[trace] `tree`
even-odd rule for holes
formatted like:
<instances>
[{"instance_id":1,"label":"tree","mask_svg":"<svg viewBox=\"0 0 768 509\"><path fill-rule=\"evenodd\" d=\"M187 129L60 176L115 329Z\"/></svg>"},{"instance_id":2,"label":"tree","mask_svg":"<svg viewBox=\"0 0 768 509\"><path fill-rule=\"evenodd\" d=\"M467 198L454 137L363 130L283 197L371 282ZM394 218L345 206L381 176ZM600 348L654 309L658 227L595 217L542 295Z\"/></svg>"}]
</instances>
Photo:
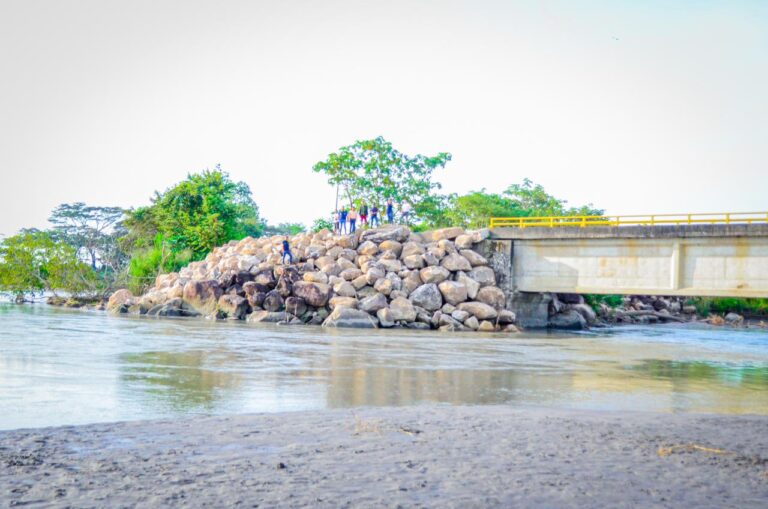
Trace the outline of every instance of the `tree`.
<instances>
[{"instance_id":1,"label":"tree","mask_svg":"<svg viewBox=\"0 0 768 509\"><path fill-rule=\"evenodd\" d=\"M84 203L78 202L69 204L62 204L53 210L49 220L54 226L54 234L60 239L76 248L81 255L87 258L94 270L109 257L115 258L116 239L126 233L121 223L125 213L121 207L104 207L88 206Z\"/></svg>"},{"instance_id":2,"label":"tree","mask_svg":"<svg viewBox=\"0 0 768 509\"><path fill-rule=\"evenodd\" d=\"M555 198L554 196L548 194L540 184L535 184L529 179L525 178L522 184L513 184L506 189L503 194L511 199L515 201L521 212L526 216L571 216L600 215L604 215L604 210L595 208L591 203L580 207L566 207L567 201Z\"/></svg>"},{"instance_id":3,"label":"tree","mask_svg":"<svg viewBox=\"0 0 768 509\"><path fill-rule=\"evenodd\" d=\"M293 236L305 231L306 227L300 223L290 223L284 222L277 225L267 225L265 226L263 234L268 236L279 235Z\"/></svg>"},{"instance_id":4,"label":"tree","mask_svg":"<svg viewBox=\"0 0 768 509\"><path fill-rule=\"evenodd\" d=\"M451 158L449 153L443 152L431 157L418 154L414 156L404 154L393 148L392 144L380 136L374 139L358 141L352 145L346 146L329 155L327 159L314 165L313 171L327 175L329 184L336 186L343 191L350 205L356 202L365 202L382 206L388 197L400 202L407 199L414 207L414 211L418 217L432 204L427 202L433 192L440 189L440 184L432 180L432 175L435 169L444 167Z\"/></svg>"},{"instance_id":5,"label":"tree","mask_svg":"<svg viewBox=\"0 0 768 509\"><path fill-rule=\"evenodd\" d=\"M4 239L0 244L0 291L12 293L21 301L25 295L49 291L55 294L57 290L63 290L75 295L94 292L99 282L98 277L91 267L80 260L76 248L56 238L52 233L38 230L23 230L18 234Z\"/></svg>"},{"instance_id":6,"label":"tree","mask_svg":"<svg viewBox=\"0 0 768 509\"><path fill-rule=\"evenodd\" d=\"M476 228L487 226L491 217L571 216L602 215L605 211L595 208L590 204L579 207L568 207L566 200L559 199L547 193L543 186L534 183L528 179L524 179L522 184L512 184L500 194L488 192L484 189L461 195L450 195L443 198L443 202L436 209L430 222L430 227L438 227L452 225L468 228Z\"/></svg>"},{"instance_id":7,"label":"tree","mask_svg":"<svg viewBox=\"0 0 768 509\"><path fill-rule=\"evenodd\" d=\"M131 254L128 285L135 291L139 291L151 282L159 272L174 271L193 260L200 260L215 247L232 240L239 240L247 236L259 237L264 229L264 224L260 217L258 208L251 196L250 188L243 182L235 182L217 165L215 169L187 175L187 179L161 193L156 193L150 206L137 208L128 212L125 222L127 233L121 240L120 245Z\"/></svg>"},{"instance_id":8,"label":"tree","mask_svg":"<svg viewBox=\"0 0 768 509\"><path fill-rule=\"evenodd\" d=\"M243 182L233 182L218 164L213 171L207 170L197 174L189 174L187 179L160 194L156 193L151 206L137 209L128 213L126 224L129 230L127 242L136 247L149 247L154 245L158 233L175 251L191 250L196 258L202 258L215 247L231 240L238 240L248 236L258 236L263 232L264 226L248 185Z\"/></svg>"},{"instance_id":9,"label":"tree","mask_svg":"<svg viewBox=\"0 0 768 509\"><path fill-rule=\"evenodd\" d=\"M330 231L334 231L334 224L330 220L323 218L317 218L313 223L311 227L311 231L315 233L325 229Z\"/></svg>"}]
</instances>

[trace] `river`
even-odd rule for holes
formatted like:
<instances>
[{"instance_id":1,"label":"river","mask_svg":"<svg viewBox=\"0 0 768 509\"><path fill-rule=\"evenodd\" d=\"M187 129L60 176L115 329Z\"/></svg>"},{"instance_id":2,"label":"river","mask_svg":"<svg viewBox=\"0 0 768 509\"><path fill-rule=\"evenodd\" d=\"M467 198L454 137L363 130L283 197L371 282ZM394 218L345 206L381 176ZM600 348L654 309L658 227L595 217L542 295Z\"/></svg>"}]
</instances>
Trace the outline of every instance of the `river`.
<instances>
[{"instance_id":1,"label":"river","mask_svg":"<svg viewBox=\"0 0 768 509\"><path fill-rule=\"evenodd\" d=\"M108 315L102 312L61 309L48 306L0 304L0 429L8 429L198 415L305 410L343 407L435 404L498 404L670 412L744 413L768 414L768 332L756 329L724 329L690 326L628 326L577 333L526 332L518 335L449 334L406 330L328 330L319 328Z\"/></svg>"}]
</instances>

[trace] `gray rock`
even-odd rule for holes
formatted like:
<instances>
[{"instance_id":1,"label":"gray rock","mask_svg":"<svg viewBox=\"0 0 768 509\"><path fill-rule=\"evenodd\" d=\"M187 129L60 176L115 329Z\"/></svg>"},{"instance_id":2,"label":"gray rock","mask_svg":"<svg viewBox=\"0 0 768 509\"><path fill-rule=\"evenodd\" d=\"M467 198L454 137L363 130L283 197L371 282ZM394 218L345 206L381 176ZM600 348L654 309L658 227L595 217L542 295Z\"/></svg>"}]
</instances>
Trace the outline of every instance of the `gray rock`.
<instances>
[{"instance_id":1,"label":"gray rock","mask_svg":"<svg viewBox=\"0 0 768 509\"><path fill-rule=\"evenodd\" d=\"M497 318L498 314L497 310L487 304L480 302L466 302L458 305L458 309L469 312L472 315L476 317L480 320L492 320Z\"/></svg>"},{"instance_id":2,"label":"gray rock","mask_svg":"<svg viewBox=\"0 0 768 509\"><path fill-rule=\"evenodd\" d=\"M550 317L548 325L550 328L566 330L581 330L587 327L587 323L583 316L580 313L573 309L568 309L560 313L554 315Z\"/></svg>"},{"instance_id":3,"label":"gray rock","mask_svg":"<svg viewBox=\"0 0 768 509\"><path fill-rule=\"evenodd\" d=\"M325 306L330 298L332 293L332 288L327 285L319 283L313 283L300 281L293 285L293 292L294 296L303 298L308 305L318 308Z\"/></svg>"},{"instance_id":4,"label":"gray rock","mask_svg":"<svg viewBox=\"0 0 768 509\"><path fill-rule=\"evenodd\" d=\"M501 309L505 307L506 301L506 297L503 291L499 288L495 286L485 286L479 290L476 296L476 300L489 305L497 309Z\"/></svg>"},{"instance_id":5,"label":"gray rock","mask_svg":"<svg viewBox=\"0 0 768 509\"><path fill-rule=\"evenodd\" d=\"M307 311L307 307L306 303L303 298L292 296L285 299L285 308L287 312L296 316L300 316L304 315Z\"/></svg>"},{"instance_id":6,"label":"gray rock","mask_svg":"<svg viewBox=\"0 0 768 509\"><path fill-rule=\"evenodd\" d=\"M284 299L277 290L273 290L267 293L263 302L262 306L266 311L271 312L277 312L283 309L284 303Z\"/></svg>"},{"instance_id":7,"label":"gray rock","mask_svg":"<svg viewBox=\"0 0 768 509\"><path fill-rule=\"evenodd\" d=\"M475 281L480 284L481 287L488 286L496 286L496 277L494 271L490 267L484 266L473 267L471 271L469 271L468 276Z\"/></svg>"},{"instance_id":8,"label":"gray rock","mask_svg":"<svg viewBox=\"0 0 768 509\"><path fill-rule=\"evenodd\" d=\"M375 294L360 301L358 305L358 308L363 311L370 313L375 313L382 309L387 308L387 299L384 295L380 293Z\"/></svg>"},{"instance_id":9,"label":"gray rock","mask_svg":"<svg viewBox=\"0 0 768 509\"><path fill-rule=\"evenodd\" d=\"M246 321L252 323L258 322L267 323L271 323L288 322L294 317L286 312L272 312L261 310L259 311L255 311L248 315Z\"/></svg>"},{"instance_id":10,"label":"gray rock","mask_svg":"<svg viewBox=\"0 0 768 509\"><path fill-rule=\"evenodd\" d=\"M425 308L426 310L433 311L440 309L443 304L442 295L436 284L429 283L421 286L409 295L409 300L415 305Z\"/></svg>"},{"instance_id":11,"label":"gray rock","mask_svg":"<svg viewBox=\"0 0 768 509\"><path fill-rule=\"evenodd\" d=\"M402 298L396 298L390 304L390 316L393 321L402 321L411 322L415 320L417 315L416 311L412 303L408 299Z\"/></svg>"},{"instance_id":12,"label":"gray rock","mask_svg":"<svg viewBox=\"0 0 768 509\"><path fill-rule=\"evenodd\" d=\"M469 249L460 250L460 254L466 258L470 263L472 267L488 265L488 261L486 258L474 251Z\"/></svg>"},{"instance_id":13,"label":"gray rock","mask_svg":"<svg viewBox=\"0 0 768 509\"><path fill-rule=\"evenodd\" d=\"M435 267L430 266L420 270L419 272L422 282L426 284L435 283L439 283L446 280L450 276L450 272L446 269L442 267L434 266Z\"/></svg>"},{"instance_id":14,"label":"gray rock","mask_svg":"<svg viewBox=\"0 0 768 509\"><path fill-rule=\"evenodd\" d=\"M452 253L454 254L450 254L441 260L440 265L448 270L453 272L458 271L469 271L473 268L470 263L466 258L461 255L457 253Z\"/></svg>"},{"instance_id":15,"label":"gray rock","mask_svg":"<svg viewBox=\"0 0 768 509\"><path fill-rule=\"evenodd\" d=\"M465 320L464 323L465 326L472 330L478 330L479 326L479 322L477 318L473 316L471 316Z\"/></svg>"},{"instance_id":16,"label":"gray rock","mask_svg":"<svg viewBox=\"0 0 768 509\"><path fill-rule=\"evenodd\" d=\"M378 328L378 320L366 312L346 307L337 307L322 324L323 327L350 328Z\"/></svg>"},{"instance_id":17,"label":"gray rock","mask_svg":"<svg viewBox=\"0 0 768 509\"><path fill-rule=\"evenodd\" d=\"M450 316L454 319L458 321L463 323L466 320L471 316L467 311L457 309L452 312Z\"/></svg>"},{"instance_id":18,"label":"gray rock","mask_svg":"<svg viewBox=\"0 0 768 509\"><path fill-rule=\"evenodd\" d=\"M236 295L227 294L220 297L218 303L218 311L226 316L227 318L240 320L245 318L248 313L249 307L247 299Z\"/></svg>"},{"instance_id":19,"label":"gray rock","mask_svg":"<svg viewBox=\"0 0 768 509\"><path fill-rule=\"evenodd\" d=\"M380 326L383 328L390 328L395 326L395 321L391 312L390 309L385 307L375 312L379 320Z\"/></svg>"},{"instance_id":20,"label":"gray rock","mask_svg":"<svg viewBox=\"0 0 768 509\"><path fill-rule=\"evenodd\" d=\"M475 299L480 288L480 283L479 283L465 274L464 272L459 272L461 273L457 273L455 280L465 285L467 289L467 295L469 299Z\"/></svg>"},{"instance_id":21,"label":"gray rock","mask_svg":"<svg viewBox=\"0 0 768 509\"><path fill-rule=\"evenodd\" d=\"M439 283L438 288L446 302L453 305L456 305L467 300L468 295L467 292L467 287L462 283L455 281L446 280Z\"/></svg>"}]
</instances>

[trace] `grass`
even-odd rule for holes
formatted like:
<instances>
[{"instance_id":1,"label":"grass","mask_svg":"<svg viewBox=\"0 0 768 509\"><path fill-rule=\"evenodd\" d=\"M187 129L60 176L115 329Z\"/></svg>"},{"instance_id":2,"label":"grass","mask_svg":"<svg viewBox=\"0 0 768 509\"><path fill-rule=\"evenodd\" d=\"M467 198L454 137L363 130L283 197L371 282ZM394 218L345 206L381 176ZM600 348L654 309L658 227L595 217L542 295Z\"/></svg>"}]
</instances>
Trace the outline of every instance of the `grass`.
<instances>
[{"instance_id":1,"label":"grass","mask_svg":"<svg viewBox=\"0 0 768 509\"><path fill-rule=\"evenodd\" d=\"M742 298L720 297L697 297L690 299L689 303L696 307L698 314L705 316L712 314L725 314L729 312L733 312L752 317L768 317L768 299L762 298Z\"/></svg>"}]
</instances>

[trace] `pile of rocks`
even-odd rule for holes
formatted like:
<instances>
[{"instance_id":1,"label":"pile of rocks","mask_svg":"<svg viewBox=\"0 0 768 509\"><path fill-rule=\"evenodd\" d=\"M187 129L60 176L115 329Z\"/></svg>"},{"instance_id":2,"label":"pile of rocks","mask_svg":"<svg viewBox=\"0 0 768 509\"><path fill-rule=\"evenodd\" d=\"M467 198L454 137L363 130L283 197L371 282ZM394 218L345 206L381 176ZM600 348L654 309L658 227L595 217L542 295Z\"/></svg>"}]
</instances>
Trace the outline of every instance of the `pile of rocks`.
<instances>
[{"instance_id":1,"label":"pile of rocks","mask_svg":"<svg viewBox=\"0 0 768 509\"><path fill-rule=\"evenodd\" d=\"M686 305L686 297L652 296L623 296L620 306L612 307L605 303L598 303L594 309L585 302L582 295L572 294L553 294L550 306L550 326L556 328L563 328L580 329L588 326L604 324L648 324L670 322L688 322L698 320L696 306Z\"/></svg>"},{"instance_id":2,"label":"pile of rocks","mask_svg":"<svg viewBox=\"0 0 768 509\"><path fill-rule=\"evenodd\" d=\"M155 286L140 297L135 297L127 290L120 290L111 296L107 308L112 313L134 313L163 316L202 316L264 322L322 325L326 327L401 327L455 331L516 331L514 313L506 309L506 298L487 259L474 248L488 237L488 230L467 232L457 227L422 233L411 232L406 226L390 226L377 229L359 231L352 235L334 236L331 232L303 233L289 238L295 264L282 266L280 247L285 237L247 238L216 248L202 261L192 263L178 272L158 276Z\"/></svg>"}]
</instances>

